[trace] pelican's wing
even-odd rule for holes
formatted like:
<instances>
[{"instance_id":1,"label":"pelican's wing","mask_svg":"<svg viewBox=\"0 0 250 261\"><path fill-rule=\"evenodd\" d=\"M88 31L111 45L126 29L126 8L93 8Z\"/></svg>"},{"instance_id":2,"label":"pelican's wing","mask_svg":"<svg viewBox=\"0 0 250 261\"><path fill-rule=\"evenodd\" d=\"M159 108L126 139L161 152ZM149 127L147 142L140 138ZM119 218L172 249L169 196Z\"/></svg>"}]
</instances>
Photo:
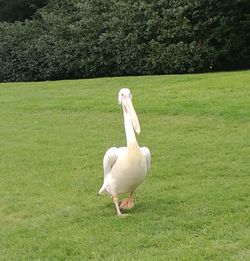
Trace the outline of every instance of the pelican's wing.
<instances>
[{"instance_id":1,"label":"pelican's wing","mask_svg":"<svg viewBox=\"0 0 250 261\"><path fill-rule=\"evenodd\" d=\"M141 150L142 154L145 156L147 164L147 170L149 170L151 161L151 157L150 150L146 147L142 147Z\"/></svg>"},{"instance_id":2,"label":"pelican's wing","mask_svg":"<svg viewBox=\"0 0 250 261\"><path fill-rule=\"evenodd\" d=\"M108 174L110 173L112 168L116 161L118 157L118 148L114 147L113 147L109 149L108 149L104 156L103 161L104 179L103 185L102 186L99 192L99 194L105 192L106 188L106 183Z\"/></svg>"},{"instance_id":3,"label":"pelican's wing","mask_svg":"<svg viewBox=\"0 0 250 261\"><path fill-rule=\"evenodd\" d=\"M113 147L109 149L108 149L104 156L103 161L104 178L105 180L107 176L110 172L117 159L118 155L118 148L114 147Z\"/></svg>"}]
</instances>

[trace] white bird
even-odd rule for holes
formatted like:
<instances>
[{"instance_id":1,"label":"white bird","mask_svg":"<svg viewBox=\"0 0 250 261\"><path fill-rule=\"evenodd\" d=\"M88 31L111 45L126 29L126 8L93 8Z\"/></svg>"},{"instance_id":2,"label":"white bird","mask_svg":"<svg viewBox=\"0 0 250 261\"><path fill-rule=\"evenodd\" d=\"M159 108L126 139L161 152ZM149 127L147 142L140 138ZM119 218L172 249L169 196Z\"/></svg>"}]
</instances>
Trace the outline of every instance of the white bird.
<instances>
[{"instance_id":1,"label":"white bird","mask_svg":"<svg viewBox=\"0 0 250 261\"><path fill-rule=\"evenodd\" d=\"M119 90L118 101L122 106L124 119L124 123L127 143L127 146L118 148L114 147L108 149L103 158L104 180L103 184L98 194L104 194L105 192L111 195L113 198L117 214L120 218L127 215L121 213L120 208L125 209L130 209L134 207L133 199L132 195L135 190L143 181L149 169L151 159L150 150L146 147L142 147L140 148L137 142L135 133L140 134L140 125L132 103L132 95L129 89L125 88ZM129 193L129 197L123 200L120 206L118 204L118 195L121 193Z\"/></svg>"}]
</instances>

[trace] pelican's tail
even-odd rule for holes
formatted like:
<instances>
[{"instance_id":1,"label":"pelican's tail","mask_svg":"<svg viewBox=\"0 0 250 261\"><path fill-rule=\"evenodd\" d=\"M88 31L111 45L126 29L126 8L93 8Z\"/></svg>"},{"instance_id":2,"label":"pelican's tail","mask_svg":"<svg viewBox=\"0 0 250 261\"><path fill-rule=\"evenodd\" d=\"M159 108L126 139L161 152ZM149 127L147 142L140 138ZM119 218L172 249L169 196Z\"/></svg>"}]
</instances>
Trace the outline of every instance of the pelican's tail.
<instances>
[{"instance_id":1,"label":"pelican's tail","mask_svg":"<svg viewBox=\"0 0 250 261\"><path fill-rule=\"evenodd\" d=\"M106 186L105 182L104 182L101 188L98 193L100 195L106 194L107 193Z\"/></svg>"}]
</instances>

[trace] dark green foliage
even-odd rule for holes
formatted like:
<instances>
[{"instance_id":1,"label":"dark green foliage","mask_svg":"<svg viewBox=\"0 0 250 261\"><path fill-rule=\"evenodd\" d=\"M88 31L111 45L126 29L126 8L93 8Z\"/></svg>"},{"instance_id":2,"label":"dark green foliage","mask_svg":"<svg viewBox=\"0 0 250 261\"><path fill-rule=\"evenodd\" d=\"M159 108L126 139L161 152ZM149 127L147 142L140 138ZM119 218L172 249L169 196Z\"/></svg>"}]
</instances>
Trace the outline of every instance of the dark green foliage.
<instances>
[{"instance_id":1,"label":"dark green foliage","mask_svg":"<svg viewBox=\"0 0 250 261\"><path fill-rule=\"evenodd\" d=\"M186 0L156 1L140 0L136 1L112 0L90 0L86 1L76 0L58 1L50 1L48 5L37 13L33 20L27 20L23 23L16 23L12 24L0 23L0 81L24 81L107 76L202 72L216 70L249 68L249 3L245 0L226 0L222 1L208 0Z\"/></svg>"},{"instance_id":2,"label":"dark green foliage","mask_svg":"<svg viewBox=\"0 0 250 261\"><path fill-rule=\"evenodd\" d=\"M23 20L31 18L34 14L38 8L40 8L48 3L48 0L0 0L0 21L12 22L17 21L23 21Z\"/></svg>"},{"instance_id":3,"label":"dark green foliage","mask_svg":"<svg viewBox=\"0 0 250 261\"><path fill-rule=\"evenodd\" d=\"M245 43L246 44L241 47L244 48L240 51L244 54L245 59L245 63L244 66L249 68L250 66L250 1L248 0L237 0L239 1L239 5L241 9L241 16L240 25L241 27L240 34L241 32L240 39L244 39Z\"/></svg>"}]
</instances>

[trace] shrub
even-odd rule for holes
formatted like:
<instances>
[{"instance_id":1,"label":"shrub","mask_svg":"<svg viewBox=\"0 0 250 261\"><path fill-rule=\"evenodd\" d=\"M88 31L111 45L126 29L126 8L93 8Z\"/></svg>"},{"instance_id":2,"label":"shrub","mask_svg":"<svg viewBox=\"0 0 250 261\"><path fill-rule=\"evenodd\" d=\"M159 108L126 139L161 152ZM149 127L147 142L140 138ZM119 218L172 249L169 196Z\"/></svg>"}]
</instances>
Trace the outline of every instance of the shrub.
<instances>
[{"instance_id":1,"label":"shrub","mask_svg":"<svg viewBox=\"0 0 250 261\"><path fill-rule=\"evenodd\" d=\"M242 4L232 0L216 1L195 0L151 1L143 0L133 1L111 0L90 0L86 1L74 0L63 1L59 0L51 2L37 13L33 20L13 23L0 23L0 36L2 40L0 44L0 81L16 81L47 80L107 76L202 72L214 70L245 68L249 66L248 56L249 52L247 29L242 24L248 21L242 8Z\"/></svg>"}]
</instances>

